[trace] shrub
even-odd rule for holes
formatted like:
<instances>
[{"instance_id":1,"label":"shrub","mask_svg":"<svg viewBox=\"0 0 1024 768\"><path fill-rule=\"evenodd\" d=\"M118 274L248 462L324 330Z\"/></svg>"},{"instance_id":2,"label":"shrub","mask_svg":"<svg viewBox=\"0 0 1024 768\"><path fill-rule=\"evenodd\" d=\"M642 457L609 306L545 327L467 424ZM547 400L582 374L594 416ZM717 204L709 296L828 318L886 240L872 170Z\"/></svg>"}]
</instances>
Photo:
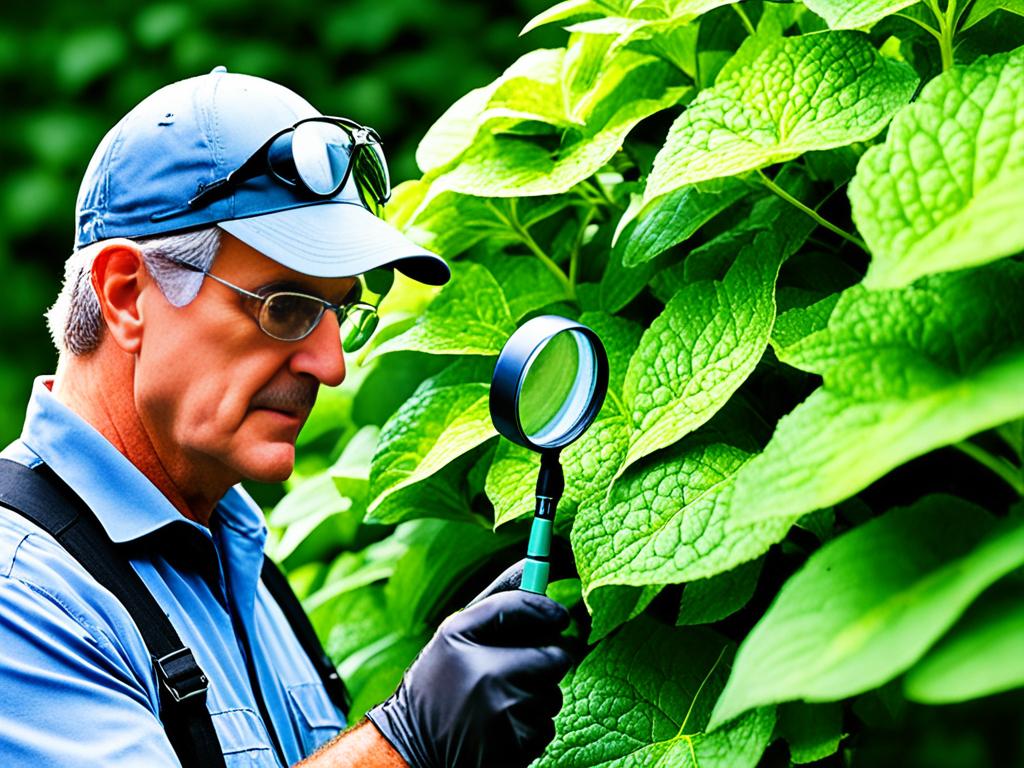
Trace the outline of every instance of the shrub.
<instances>
[{"instance_id":1,"label":"shrub","mask_svg":"<svg viewBox=\"0 0 1024 768\"><path fill-rule=\"evenodd\" d=\"M562 454L568 486L557 520L579 575L552 585L560 600L584 605L577 628L589 651L567 680L557 737L537 766L752 766L767 760L809 763L842 751L847 765L887 763L899 738L905 765L1007 764L1022 759L1019 736L1006 735L1024 678L1022 447L1024 404L1024 47L1020 2L806 0L806 5L708 0L567 0L526 25L565 24L566 47L532 51L451 106L423 138L416 158L424 176L399 186L388 216L415 239L453 261L454 279L435 299L404 284L386 301L386 325L346 388L320 405L304 438L333 464L288 495L270 519L284 534L277 548L357 697L356 713L387 694L441 615L457 606L476 581L521 550L539 459L496 437L488 415L488 384L495 354L522 319L551 310L581 319L602 335L612 364L609 397L588 435ZM924 705L978 700L947 711Z\"/></svg>"}]
</instances>

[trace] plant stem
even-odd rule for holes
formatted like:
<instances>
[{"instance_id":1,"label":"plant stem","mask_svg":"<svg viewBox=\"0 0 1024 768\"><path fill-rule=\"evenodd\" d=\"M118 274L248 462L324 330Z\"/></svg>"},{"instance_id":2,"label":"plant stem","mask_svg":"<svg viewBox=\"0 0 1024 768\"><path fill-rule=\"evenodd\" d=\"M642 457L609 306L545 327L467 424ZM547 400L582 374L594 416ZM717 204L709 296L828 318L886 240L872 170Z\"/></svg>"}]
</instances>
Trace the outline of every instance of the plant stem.
<instances>
[{"instance_id":1,"label":"plant stem","mask_svg":"<svg viewBox=\"0 0 1024 768\"><path fill-rule=\"evenodd\" d=\"M601 182L595 177L591 177L585 181L590 184L598 193L600 202L613 209L621 208L612 198Z\"/></svg>"},{"instance_id":2,"label":"plant stem","mask_svg":"<svg viewBox=\"0 0 1024 768\"><path fill-rule=\"evenodd\" d=\"M1014 465L1005 459L993 455L979 446L968 441L963 441L952 446L974 459L997 475L1013 488L1018 495L1024 496L1024 470Z\"/></svg>"},{"instance_id":3,"label":"plant stem","mask_svg":"<svg viewBox=\"0 0 1024 768\"><path fill-rule=\"evenodd\" d=\"M941 42L941 36L940 32L931 26L920 20L908 15L900 13L893 14L918 26L930 34L936 40Z\"/></svg>"},{"instance_id":4,"label":"plant stem","mask_svg":"<svg viewBox=\"0 0 1024 768\"><path fill-rule=\"evenodd\" d=\"M544 252L532 237L529 232L517 218L515 209L516 199L512 197L508 217L489 200L488 205L497 217L506 223L510 230L514 232L520 240L542 264L546 267L565 289L567 297L572 300L576 300L575 286L553 259Z\"/></svg>"},{"instance_id":5,"label":"plant stem","mask_svg":"<svg viewBox=\"0 0 1024 768\"><path fill-rule=\"evenodd\" d=\"M927 0L927 4L937 21L939 34L938 38L940 49L943 72L947 71L954 65L953 48L953 42L956 26L956 0L948 0L945 12L939 9L938 0Z\"/></svg>"},{"instance_id":6,"label":"plant stem","mask_svg":"<svg viewBox=\"0 0 1024 768\"><path fill-rule=\"evenodd\" d=\"M596 211L592 208L587 210L582 219L578 233L570 257L570 266L568 278L573 290L572 298L575 298L575 286L577 286L579 253L582 246L587 227L588 227Z\"/></svg>"},{"instance_id":7,"label":"plant stem","mask_svg":"<svg viewBox=\"0 0 1024 768\"><path fill-rule=\"evenodd\" d=\"M866 252L871 253L864 241L840 228L825 219L819 214L785 191L760 170L757 172L763 184L770 190L784 200L802 211L812 218L815 222L846 240L856 245Z\"/></svg>"},{"instance_id":8,"label":"plant stem","mask_svg":"<svg viewBox=\"0 0 1024 768\"><path fill-rule=\"evenodd\" d=\"M730 6L736 13L750 36L754 36L756 33L755 29L751 22L749 17L737 2Z\"/></svg>"}]
</instances>

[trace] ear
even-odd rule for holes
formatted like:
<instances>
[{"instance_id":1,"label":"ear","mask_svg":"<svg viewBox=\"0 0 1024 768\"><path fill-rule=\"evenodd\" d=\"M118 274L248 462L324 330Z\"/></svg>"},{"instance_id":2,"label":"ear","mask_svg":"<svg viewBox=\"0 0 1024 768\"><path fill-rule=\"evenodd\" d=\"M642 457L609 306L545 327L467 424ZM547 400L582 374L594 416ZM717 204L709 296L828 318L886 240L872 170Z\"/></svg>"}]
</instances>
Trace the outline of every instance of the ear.
<instances>
[{"instance_id":1,"label":"ear","mask_svg":"<svg viewBox=\"0 0 1024 768\"><path fill-rule=\"evenodd\" d=\"M107 329L115 343L124 351L130 354L136 354L141 346L143 322L139 298L142 290L149 278L144 266L141 250L131 240L118 239L103 242L92 263L91 280Z\"/></svg>"}]
</instances>

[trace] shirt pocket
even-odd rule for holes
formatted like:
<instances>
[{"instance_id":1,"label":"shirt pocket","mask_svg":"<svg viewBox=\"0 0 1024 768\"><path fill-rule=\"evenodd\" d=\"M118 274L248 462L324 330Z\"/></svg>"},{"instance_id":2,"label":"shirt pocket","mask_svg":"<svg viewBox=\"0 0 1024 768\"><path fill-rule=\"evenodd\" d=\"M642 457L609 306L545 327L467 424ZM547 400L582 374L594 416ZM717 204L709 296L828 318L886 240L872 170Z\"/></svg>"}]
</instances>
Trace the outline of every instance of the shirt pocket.
<instances>
[{"instance_id":1,"label":"shirt pocket","mask_svg":"<svg viewBox=\"0 0 1024 768\"><path fill-rule=\"evenodd\" d=\"M269 735L262 721L253 710L245 708L236 708L214 713L211 716L221 746L227 768L264 768L280 765L270 744Z\"/></svg>"},{"instance_id":2,"label":"shirt pocket","mask_svg":"<svg viewBox=\"0 0 1024 768\"><path fill-rule=\"evenodd\" d=\"M288 700L294 721L297 726L304 756L310 755L318 748L335 736L344 728L344 722L320 683L306 683L288 687Z\"/></svg>"}]
</instances>

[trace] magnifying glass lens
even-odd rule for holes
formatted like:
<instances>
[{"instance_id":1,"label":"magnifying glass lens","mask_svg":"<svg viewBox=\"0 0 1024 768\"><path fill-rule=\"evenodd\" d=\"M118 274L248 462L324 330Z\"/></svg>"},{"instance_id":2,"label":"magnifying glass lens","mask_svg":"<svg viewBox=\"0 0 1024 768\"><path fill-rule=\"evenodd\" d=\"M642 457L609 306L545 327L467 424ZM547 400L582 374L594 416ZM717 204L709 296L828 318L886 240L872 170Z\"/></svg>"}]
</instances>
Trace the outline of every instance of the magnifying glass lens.
<instances>
[{"instance_id":1,"label":"magnifying glass lens","mask_svg":"<svg viewBox=\"0 0 1024 768\"><path fill-rule=\"evenodd\" d=\"M532 443L541 447L556 447L572 441L586 424L582 424L594 396L597 378L596 354L590 340L578 331L570 330L555 334L533 353L527 364L518 399L518 413L523 432Z\"/></svg>"}]
</instances>

